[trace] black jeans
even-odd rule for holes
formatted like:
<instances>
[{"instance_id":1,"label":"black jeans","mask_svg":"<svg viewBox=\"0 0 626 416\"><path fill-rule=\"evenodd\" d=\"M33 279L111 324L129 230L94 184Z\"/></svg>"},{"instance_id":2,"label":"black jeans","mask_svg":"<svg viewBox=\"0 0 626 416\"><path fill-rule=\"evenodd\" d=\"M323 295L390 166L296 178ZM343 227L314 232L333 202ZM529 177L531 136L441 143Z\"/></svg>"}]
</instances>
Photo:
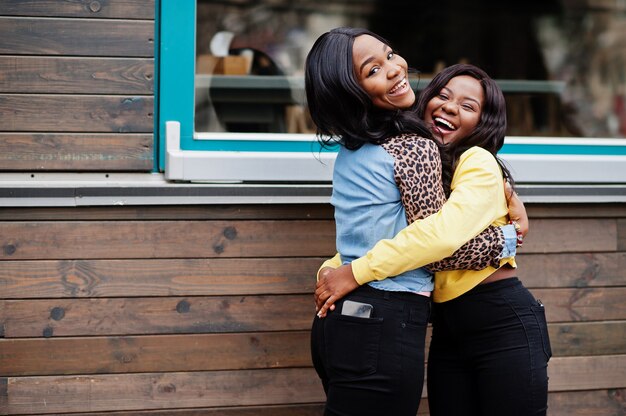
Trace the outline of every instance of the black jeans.
<instances>
[{"instance_id":1,"label":"black jeans","mask_svg":"<svg viewBox=\"0 0 626 416\"><path fill-rule=\"evenodd\" d=\"M336 310L322 319L316 317L313 322L311 338L312 359L327 396L325 415L394 416L416 416L423 388L426 329L430 313L430 298L410 293L377 290L366 285L357 289L336 304ZM370 319L341 315L343 302L348 299L374 305Z\"/></svg>"},{"instance_id":2,"label":"black jeans","mask_svg":"<svg viewBox=\"0 0 626 416\"><path fill-rule=\"evenodd\" d=\"M432 416L526 416L546 414L548 381L547 366L551 351L543 305L533 297L517 278L510 278L479 286L456 299L433 305L433 330L428 362L427 386L430 412Z\"/></svg>"}]
</instances>

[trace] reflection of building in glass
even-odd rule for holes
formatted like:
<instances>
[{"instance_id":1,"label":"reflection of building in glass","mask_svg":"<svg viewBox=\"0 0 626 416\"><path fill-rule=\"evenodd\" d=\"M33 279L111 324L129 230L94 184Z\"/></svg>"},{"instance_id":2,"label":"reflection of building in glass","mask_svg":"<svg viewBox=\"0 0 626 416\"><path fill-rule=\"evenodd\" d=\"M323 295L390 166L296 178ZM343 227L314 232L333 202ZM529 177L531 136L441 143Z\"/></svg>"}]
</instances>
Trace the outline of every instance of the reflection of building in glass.
<instances>
[{"instance_id":1,"label":"reflection of building in glass","mask_svg":"<svg viewBox=\"0 0 626 416\"><path fill-rule=\"evenodd\" d=\"M217 31L228 30L235 34L231 46L232 55L253 50L256 61L247 75L301 77L305 57L313 42L322 33L336 26L354 26L367 27L389 39L393 46L427 79L442 66L460 62L469 62L482 67L502 83L508 105L509 135L526 136L576 136L621 137L626 135L625 75L626 6L623 2L596 0L534 0L504 4L483 0L473 2L450 0L434 3L399 0L274 1L270 3L204 0L198 2L197 52L199 56L209 53L209 42ZM221 120L233 112L214 112L219 107L230 107L216 101L210 92L200 92L196 120L197 130L222 131L294 132L312 131L304 110L302 94L295 89L287 102L281 97L285 92L277 92L273 102L264 105L239 102L239 109L251 119L236 123ZM281 122L262 118L270 105Z\"/></svg>"},{"instance_id":2,"label":"reflection of building in glass","mask_svg":"<svg viewBox=\"0 0 626 416\"><path fill-rule=\"evenodd\" d=\"M626 109L624 103L626 91L626 4L618 2L601 2L605 5L597 5L593 11L583 8L574 8L566 9L563 16L557 19L553 18L539 21L537 27L544 55L552 77L567 81L567 87L562 98L564 105L569 111L564 114L567 122L579 127L581 136L626 137Z\"/></svg>"}]
</instances>

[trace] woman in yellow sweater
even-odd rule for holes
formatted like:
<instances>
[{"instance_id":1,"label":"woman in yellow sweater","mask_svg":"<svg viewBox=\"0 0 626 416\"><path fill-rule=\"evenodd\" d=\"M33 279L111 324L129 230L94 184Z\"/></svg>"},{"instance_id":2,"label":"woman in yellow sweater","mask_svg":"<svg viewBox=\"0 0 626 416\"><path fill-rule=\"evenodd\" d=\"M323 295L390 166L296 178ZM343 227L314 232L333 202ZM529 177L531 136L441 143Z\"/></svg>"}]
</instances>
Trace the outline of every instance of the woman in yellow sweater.
<instances>
[{"instance_id":1,"label":"woman in yellow sweater","mask_svg":"<svg viewBox=\"0 0 626 416\"><path fill-rule=\"evenodd\" d=\"M433 332L428 362L428 396L431 415L481 415L545 415L547 407L547 363L551 354L543 305L535 299L516 277L515 262L511 259L498 266L478 271L469 270L439 271L435 274L435 288L433 294ZM330 305L363 283L384 279L432 262L428 254L431 240L447 230L465 226L461 223L485 217L478 212L468 214L468 207L484 207L484 197L489 195L498 215L493 224L505 224L508 220L504 193L493 192L493 187L502 188L502 172L507 170L497 162L496 153L503 144L506 121L504 117L504 99L496 83L481 70L469 65L454 65L439 73L424 91L418 102L418 114L430 125L435 136L447 145L453 157L454 174L450 186L452 193L446 205L436 214L413 223L393 239L380 241L364 256L340 267L341 262L337 257L323 264L316 292L316 302L322 317ZM450 216L448 210L457 210L464 215ZM456 226L444 218L455 218L459 222ZM335 271L324 267L338 267ZM456 233L449 233L452 240ZM436 262L431 268L437 270Z\"/></svg>"}]
</instances>

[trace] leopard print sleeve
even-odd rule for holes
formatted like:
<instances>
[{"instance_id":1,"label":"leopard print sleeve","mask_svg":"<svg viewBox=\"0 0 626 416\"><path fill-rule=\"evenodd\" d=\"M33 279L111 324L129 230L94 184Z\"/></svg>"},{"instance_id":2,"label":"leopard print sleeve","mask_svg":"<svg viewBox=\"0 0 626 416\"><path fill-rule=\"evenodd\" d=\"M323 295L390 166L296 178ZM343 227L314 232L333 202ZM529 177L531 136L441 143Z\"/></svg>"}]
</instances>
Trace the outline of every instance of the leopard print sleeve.
<instances>
[{"instance_id":1,"label":"leopard print sleeve","mask_svg":"<svg viewBox=\"0 0 626 416\"><path fill-rule=\"evenodd\" d=\"M427 266L432 272L447 270L481 270L489 266L496 268L500 266L501 255L505 242L504 236L500 227L490 226L464 245L447 258L431 264Z\"/></svg>"},{"instance_id":2,"label":"leopard print sleeve","mask_svg":"<svg viewBox=\"0 0 626 416\"><path fill-rule=\"evenodd\" d=\"M390 138L381 145L394 159L394 172L395 180L400 192L402 204L406 212L407 222L411 223L417 219L422 219L439 211L445 202L445 195L442 183L442 166L439 151L435 143L431 140L414 135L407 134Z\"/></svg>"},{"instance_id":3,"label":"leopard print sleeve","mask_svg":"<svg viewBox=\"0 0 626 416\"><path fill-rule=\"evenodd\" d=\"M446 200L443 188L441 172L442 168L439 151L435 143L431 140L414 135L407 134L390 138L381 145L395 159L394 170L395 180L400 190L401 200L406 212L407 222L411 223L418 219L422 219L439 211L442 207ZM480 270L490 266L498 267L505 242L503 233L499 227L490 226L480 234L457 250L452 256L434 263L428 266L431 271L452 270Z\"/></svg>"}]
</instances>

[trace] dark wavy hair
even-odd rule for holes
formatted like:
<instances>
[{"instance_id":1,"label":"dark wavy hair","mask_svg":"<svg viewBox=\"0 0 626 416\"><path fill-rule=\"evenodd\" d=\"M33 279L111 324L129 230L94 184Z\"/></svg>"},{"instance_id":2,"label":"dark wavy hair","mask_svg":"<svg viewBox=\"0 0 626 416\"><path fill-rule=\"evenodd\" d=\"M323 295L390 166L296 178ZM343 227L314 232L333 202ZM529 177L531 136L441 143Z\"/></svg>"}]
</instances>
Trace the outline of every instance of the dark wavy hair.
<instances>
[{"instance_id":1,"label":"dark wavy hair","mask_svg":"<svg viewBox=\"0 0 626 416\"><path fill-rule=\"evenodd\" d=\"M307 56L305 64L305 88L308 107L311 117L317 128L317 137L325 146L338 141L348 149L354 150L366 143L379 144L387 138L403 133L413 133L432 139L432 133L414 111L380 109L374 105L370 97L360 85L353 67L353 46L355 38L362 35L369 35L388 45L390 43L380 36L366 29L343 27L326 32L318 38Z\"/></svg>"},{"instance_id":2,"label":"dark wavy hair","mask_svg":"<svg viewBox=\"0 0 626 416\"><path fill-rule=\"evenodd\" d=\"M443 161L443 176L444 188L449 195L451 179L458 160L462 153L473 146L482 147L494 155L503 173L504 178L510 181L513 187L514 182L510 172L501 159L497 157L497 152L503 147L507 124L505 100L502 91L495 81L484 70L469 64L457 64L445 68L435 76L418 97L416 108L418 116L423 119L428 102L442 90L452 78L463 75L469 76L478 80L482 86L484 95L484 101L479 122L473 132L467 137L445 146L448 156Z\"/></svg>"}]
</instances>

